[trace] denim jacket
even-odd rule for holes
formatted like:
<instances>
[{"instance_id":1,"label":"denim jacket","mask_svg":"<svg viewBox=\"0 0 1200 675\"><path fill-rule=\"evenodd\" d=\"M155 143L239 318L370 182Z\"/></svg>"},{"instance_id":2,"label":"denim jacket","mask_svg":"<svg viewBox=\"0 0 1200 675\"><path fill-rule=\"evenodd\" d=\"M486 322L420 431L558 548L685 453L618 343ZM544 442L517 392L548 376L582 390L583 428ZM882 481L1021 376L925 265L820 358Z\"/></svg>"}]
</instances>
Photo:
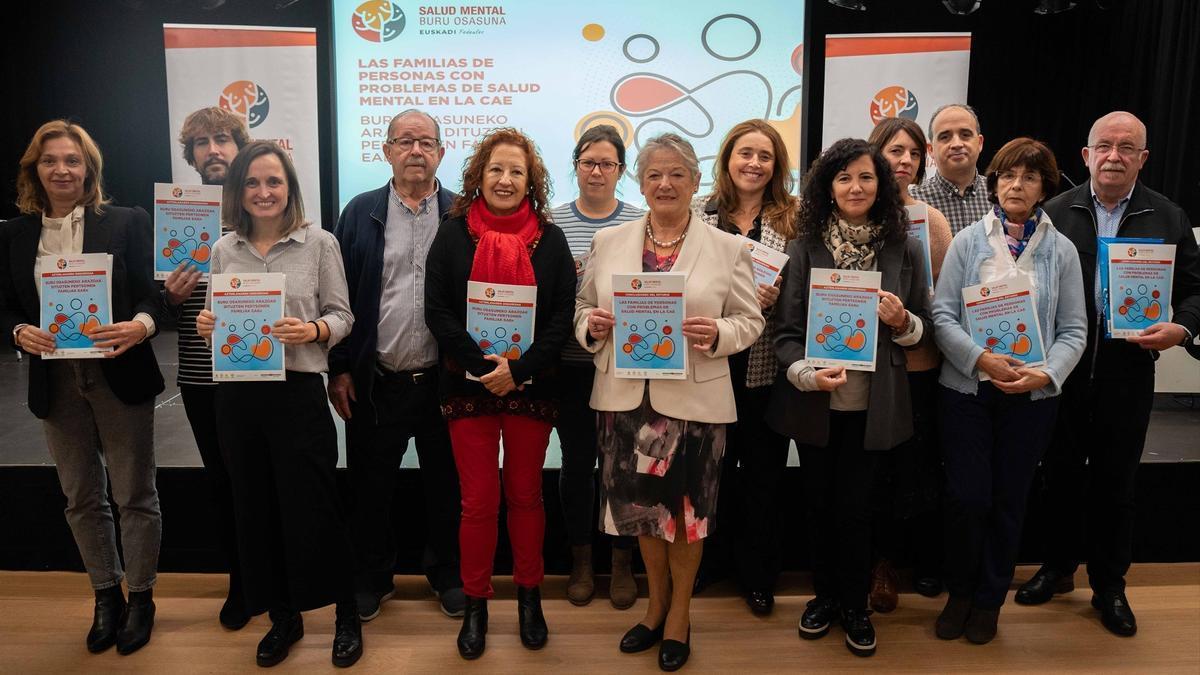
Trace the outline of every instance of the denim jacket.
<instances>
[{"instance_id":1,"label":"denim jacket","mask_svg":"<svg viewBox=\"0 0 1200 675\"><path fill-rule=\"evenodd\" d=\"M1057 396L1063 383L1079 359L1086 344L1087 328L1082 276L1078 254L1072 242L1055 228L1047 216L1042 215L1046 231L1037 247L1031 251L1035 276L1037 313L1047 362L1039 368L1052 380L1046 387L1030 392L1032 401ZM945 356L939 380L942 385L959 392L973 395L977 393L979 372L976 362L984 350L971 339L966 319L962 288L980 284L980 266L996 254L987 237L988 229L996 216L991 212L955 236L945 258L937 285L932 310L936 343Z\"/></svg>"}]
</instances>

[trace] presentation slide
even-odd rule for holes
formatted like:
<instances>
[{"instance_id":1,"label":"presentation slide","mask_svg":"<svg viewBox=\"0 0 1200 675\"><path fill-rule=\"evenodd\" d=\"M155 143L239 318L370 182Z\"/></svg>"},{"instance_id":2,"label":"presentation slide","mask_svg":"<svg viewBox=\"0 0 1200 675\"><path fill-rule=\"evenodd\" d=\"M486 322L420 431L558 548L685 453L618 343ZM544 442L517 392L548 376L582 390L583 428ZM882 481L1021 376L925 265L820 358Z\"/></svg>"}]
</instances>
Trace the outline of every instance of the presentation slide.
<instances>
[{"instance_id":1,"label":"presentation slide","mask_svg":"<svg viewBox=\"0 0 1200 675\"><path fill-rule=\"evenodd\" d=\"M382 151L389 119L410 107L427 111L439 121L446 153L438 176L448 188L459 189L463 164L487 130L508 125L522 130L535 140L552 176L555 205L577 197L570 154L580 133L598 123L618 127L629 149L629 166L618 187L620 199L643 204L635 179L633 161L640 143L659 132L675 131L693 143L702 161L703 188L711 182L711 162L727 129L747 118L770 119L787 142L794 167L799 154L804 1L768 0L751 3L703 1L684 3L613 0L604 3L495 0L486 4L447 3L430 4L385 0L334 0L334 27L338 209L359 193L382 186L391 174Z\"/></svg>"}]
</instances>

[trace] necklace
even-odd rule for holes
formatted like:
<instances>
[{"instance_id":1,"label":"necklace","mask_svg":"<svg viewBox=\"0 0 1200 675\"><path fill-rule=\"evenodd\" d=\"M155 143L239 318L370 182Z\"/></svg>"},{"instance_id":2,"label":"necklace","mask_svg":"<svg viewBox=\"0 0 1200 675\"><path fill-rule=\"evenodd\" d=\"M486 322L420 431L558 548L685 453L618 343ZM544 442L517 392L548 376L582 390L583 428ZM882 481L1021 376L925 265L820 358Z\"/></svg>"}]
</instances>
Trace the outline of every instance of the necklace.
<instances>
[{"instance_id":1,"label":"necklace","mask_svg":"<svg viewBox=\"0 0 1200 675\"><path fill-rule=\"evenodd\" d=\"M662 242L655 238L652 229L650 216L648 214L646 224L646 232L647 236L654 245L660 248L667 249L675 247L681 243L686 236L688 229L686 225L680 236L673 240L666 242Z\"/></svg>"}]
</instances>

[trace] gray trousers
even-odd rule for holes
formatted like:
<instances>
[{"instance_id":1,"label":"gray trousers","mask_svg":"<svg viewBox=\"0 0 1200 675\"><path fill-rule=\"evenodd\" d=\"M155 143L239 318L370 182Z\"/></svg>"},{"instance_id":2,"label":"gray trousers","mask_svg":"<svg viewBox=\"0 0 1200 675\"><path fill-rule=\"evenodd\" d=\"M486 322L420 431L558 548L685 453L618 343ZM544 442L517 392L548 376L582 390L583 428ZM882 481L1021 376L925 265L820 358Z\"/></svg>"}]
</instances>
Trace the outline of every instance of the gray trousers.
<instances>
[{"instance_id":1,"label":"gray trousers","mask_svg":"<svg viewBox=\"0 0 1200 675\"><path fill-rule=\"evenodd\" d=\"M48 362L52 403L44 424L45 435L67 503L65 513L92 585L97 590L119 586L127 571L129 592L149 590L155 584L161 537L161 515L155 480L156 472L153 435L154 399L131 406L119 400L110 389L96 360L65 360ZM124 570L118 550L115 525L106 487L111 478L112 494L120 512L121 542L125 558Z\"/></svg>"}]
</instances>

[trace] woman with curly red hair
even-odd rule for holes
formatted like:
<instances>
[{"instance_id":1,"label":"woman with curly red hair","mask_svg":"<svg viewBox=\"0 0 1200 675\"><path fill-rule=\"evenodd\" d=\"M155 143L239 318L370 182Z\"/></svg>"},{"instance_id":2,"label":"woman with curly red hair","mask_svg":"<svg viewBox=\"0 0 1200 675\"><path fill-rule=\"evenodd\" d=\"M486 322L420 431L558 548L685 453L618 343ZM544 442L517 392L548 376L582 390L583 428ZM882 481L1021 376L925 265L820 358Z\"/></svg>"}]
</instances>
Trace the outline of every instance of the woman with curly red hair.
<instances>
[{"instance_id":1,"label":"woman with curly red hair","mask_svg":"<svg viewBox=\"0 0 1200 675\"><path fill-rule=\"evenodd\" d=\"M498 531L497 521L500 501L499 446L503 437L503 482L518 598L520 637L526 648L541 649L549 634L541 608L539 587L545 573L542 555L545 521L541 490L541 472L557 407L553 399L555 372L561 350L571 330L575 290L575 268L565 236L549 219L549 178L532 140L513 128L496 129L484 138L464 169L462 194L439 229L428 254L425 293L426 323L438 342L442 362L440 389L443 413L448 423L462 493L462 517L460 529L461 571L467 603L457 648L465 659L477 658L484 650L488 618L486 600L494 594L490 582ZM483 352L466 328L467 281L536 287L534 339L517 359Z\"/></svg>"}]
</instances>

